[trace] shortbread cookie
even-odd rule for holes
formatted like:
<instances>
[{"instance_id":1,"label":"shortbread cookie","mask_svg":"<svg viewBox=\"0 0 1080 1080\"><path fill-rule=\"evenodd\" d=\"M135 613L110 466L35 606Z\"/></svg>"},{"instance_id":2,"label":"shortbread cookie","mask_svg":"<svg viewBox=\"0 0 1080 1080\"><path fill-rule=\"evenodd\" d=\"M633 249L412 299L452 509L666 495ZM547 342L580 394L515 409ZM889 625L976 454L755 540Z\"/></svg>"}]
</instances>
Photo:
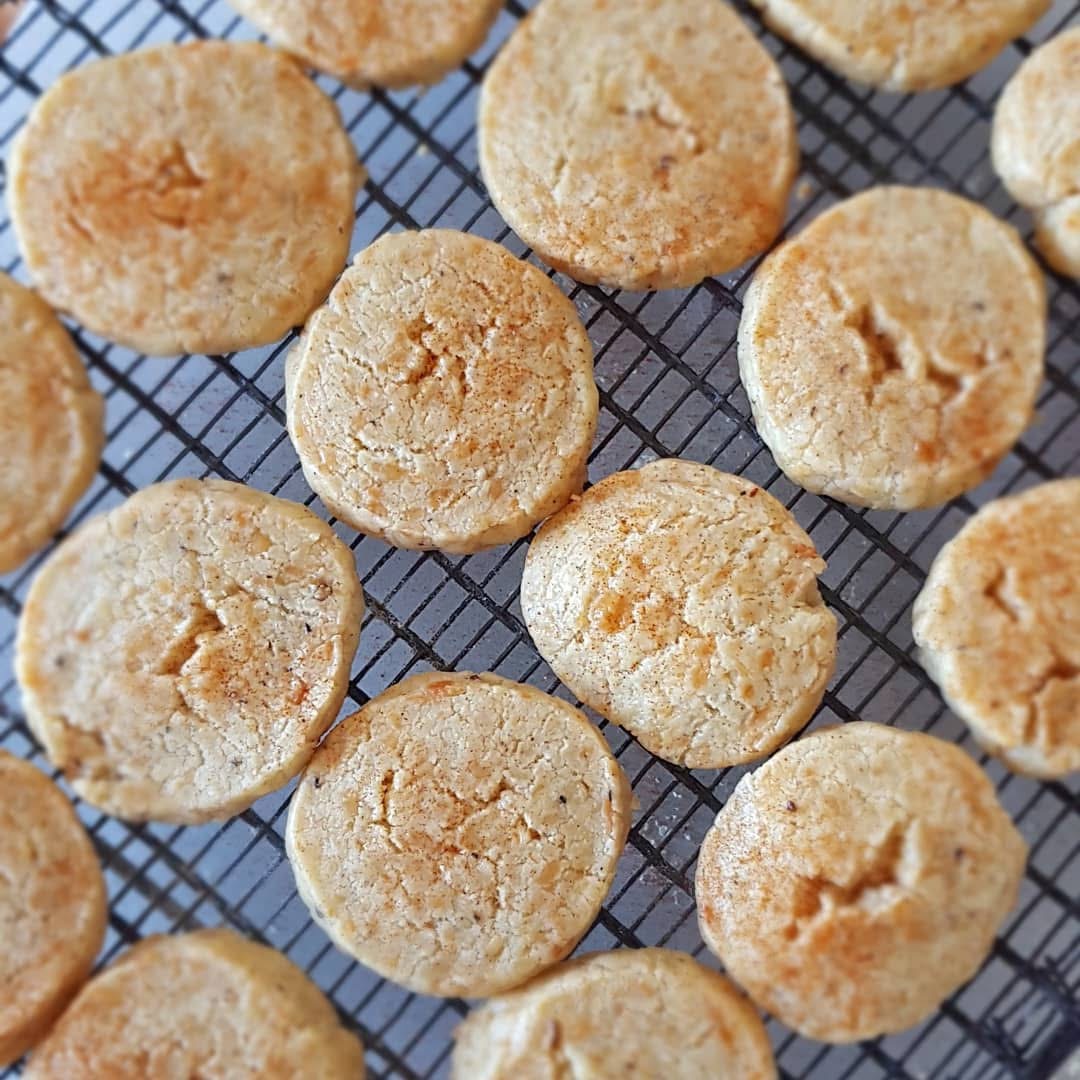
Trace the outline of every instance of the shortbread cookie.
<instances>
[{"instance_id":1,"label":"shortbread cookie","mask_svg":"<svg viewBox=\"0 0 1080 1080\"><path fill-rule=\"evenodd\" d=\"M102 398L92 387L71 339L50 309L40 298L5 275L0 273L0 448L0 574L15 569L54 534L91 482L99 462L104 439Z\"/></svg>"},{"instance_id":2,"label":"shortbread cookie","mask_svg":"<svg viewBox=\"0 0 1080 1080\"><path fill-rule=\"evenodd\" d=\"M1080 769L1080 477L1040 485L1020 495L996 500L977 513L937 557L913 610L913 631L924 664L954 711L969 724L978 741L1016 770L1049 779Z\"/></svg>"},{"instance_id":3,"label":"shortbread cookie","mask_svg":"<svg viewBox=\"0 0 1080 1080\"><path fill-rule=\"evenodd\" d=\"M350 551L325 523L300 506L227 481L178 480L143 489L122 505L84 525L56 550L33 583L19 624L16 663L28 721L50 757L84 799L118 817L192 823L231 816L287 781L305 764L344 700L364 604Z\"/></svg>"},{"instance_id":4,"label":"shortbread cookie","mask_svg":"<svg viewBox=\"0 0 1080 1080\"><path fill-rule=\"evenodd\" d=\"M754 1008L720 975L696 963L688 955L664 949L651 948L596 954L563 964L535 980L474 1010L456 1031L452 1073L454 1080L552 1080L564 1076L690 1080L775 1080L777 1073L767 1033Z\"/></svg>"},{"instance_id":5,"label":"shortbread cookie","mask_svg":"<svg viewBox=\"0 0 1080 1080\"><path fill-rule=\"evenodd\" d=\"M447 229L387 235L356 257L287 359L286 378L288 428L309 482L333 513L354 527L401 547L467 553L520 538L582 488L597 421L598 401L589 339L573 305L544 274L490 241Z\"/></svg>"},{"instance_id":6,"label":"shortbread cookie","mask_svg":"<svg viewBox=\"0 0 1080 1080\"><path fill-rule=\"evenodd\" d=\"M1061 273L1080 278L1080 26L1061 33L1033 52L1005 87L996 109L992 137L993 161L998 174L1015 199L1035 214L1036 242L1049 263Z\"/></svg>"},{"instance_id":7,"label":"shortbread cookie","mask_svg":"<svg viewBox=\"0 0 1080 1080\"><path fill-rule=\"evenodd\" d=\"M821 62L849 78L890 91L925 91L957 83L985 67L1010 41L1029 30L1051 6L1051 0L963 0L955 3L938 0L749 0L761 13L767 25Z\"/></svg>"},{"instance_id":8,"label":"shortbread cookie","mask_svg":"<svg viewBox=\"0 0 1080 1080\"><path fill-rule=\"evenodd\" d=\"M818 732L786 748L739 783L705 839L698 861L696 888L700 927L707 944L759 1005L804 1036L841 1044L899 1031L923 1020L979 969L1000 926L1015 903L1026 860L1026 845L1001 806L987 777L961 749L941 740L862 721Z\"/></svg>"},{"instance_id":9,"label":"shortbread cookie","mask_svg":"<svg viewBox=\"0 0 1080 1080\"><path fill-rule=\"evenodd\" d=\"M889 186L872 189L835 206L770 255L756 275L746 297L739 333L739 367L759 432L787 477L806 488L856 505L904 510L937 505L981 483L1013 446L1031 418L1044 364L1046 300L1042 274L1013 229L974 203L939 190Z\"/></svg>"},{"instance_id":10,"label":"shortbread cookie","mask_svg":"<svg viewBox=\"0 0 1080 1080\"><path fill-rule=\"evenodd\" d=\"M84 989L31 1058L26 1080L146 1080L150 1078L255 1078L277 1080L310 1077L322 1080L363 1080L365 1069L361 1041L342 1027L332 1006L305 974L283 955L222 928L144 939L97 976Z\"/></svg>"},{"instance_id":11,"label":"shortbread cookie","mask_svg":"<svg viewBox=\"0 0 1080 1080\"><path fill-rule=\"evenodd\" d=\"M492 202L510 225L545 262L583 282L640 291L688 286L733 268L767 248L781 228L799 157L787 88L777 65L728 5L717 0L619 0L543 0L501 50L483 82L479 118L479 160Z\"/></svg>"},{"instance_id":12,"label":"shortbread cookie","mask_svg":"<svg viewBox=\"0 0 1080 1080\"><path fill-rule=\"evenodd\" d=\"M326 294L347 257L360 169L335 107L290 58L257 43L200 42L155 47L87 64L63 76L38 100L17 140L9 164L12 219L26 264L44 298L105 337L150 354L219 353L271 342L302 321Z\"/></svg>"},{"instance_id":13,"label":"shortbread cookie","mask_svg":"<svg viewBox=\"0 0 1080 1080\"><path fill-rule=\"evenodd\" d=\"M107 904L105 885L97 856L71 805L54 784L31 764L0 750L0 997L0 1069L12 1063L43 1036L89 974L105 935Z\"/></svg>"},{"instance_id":14,"label":"shortbread cookie","mask_svg":"<svg viewBox=\"0 0 1080 1080\"><path fill-rule=\"evenodd\" d=\"M313 67L326 72L361 90L374 86L393 87L435 83L481 46L502 5L500 0L229 0L230 4L278 44Z\"/></svg>"},{"instance_id":15,"label":"shortbread cookie","mask_svg":"<svg viewBox=\"0 0 1080 1080\"><path fill-rule=\"evenodd\" d=\"M757 759L783 743L812 717L835 665L836 619L821 600L816 579L826 566L806 534L778 501L751 482L696 463L669 459L605 478L540 529L528 552L521 587L521 608L536 647L561 679L587 706L633 733L646 748L664 759L693 767L714 768Z\"/></svg>"},{"instance_id":16,"label":"shortbread cookie","mask_svg":"<svg viewBox=\"0 0 1080 1080\"><path fill-rule=\"evenodd\" d=\"M380 974L418 992L446 996L486 996L510 989L567 956L592 923L609 888L629 828L631 794L627 781L599 732L576 708L532 688L490 675L430 673L404 679L333 730L315 754L301 780L290 806L286 843L300 894L337 946Z\"/></svg>"}]
</instances>

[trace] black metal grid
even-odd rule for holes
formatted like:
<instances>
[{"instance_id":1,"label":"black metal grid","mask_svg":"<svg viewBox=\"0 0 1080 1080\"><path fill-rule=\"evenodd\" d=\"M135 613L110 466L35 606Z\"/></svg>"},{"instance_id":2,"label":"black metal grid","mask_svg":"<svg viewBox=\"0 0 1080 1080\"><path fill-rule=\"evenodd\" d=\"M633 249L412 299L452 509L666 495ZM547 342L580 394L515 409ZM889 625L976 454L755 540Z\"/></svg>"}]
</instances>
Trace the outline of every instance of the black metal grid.
<instances>
[{"instance_id":1,"label":"black metal grid","mask_svg":"<svg viewBox=\"0 0 1080 1080\"><path fill-rule=\"evenodd\" d=\"M910 608L932 556L978 505L998 494L1077 469L1080 458L1080 287L1052 276L1048 369L1035 424L983 488L937 511L906 514L861 511L803 492L781 476L754 431L737 375L734 340L750 266L690 290L643 296L584 287L556 277L576 303L594 341L602 411L591 479L659 456L682 455L746 475L788 504L829 561L823 592L840 619L839 667L814 725L860 717L927 731L961 742L983 762L1033 850L1021 897L982 973L922 1026L903 1034L840 1049L814 1044L769 1023L783 1077L834 1080L1047 1077L1080 1043L1080 781L1036 783L1007 773L977 752L911 655ZM452 1032L466 1005L420 997L387 983L334 950L295 895L282 841L288 787L221 827L132 826L78 805L104 862L112 907L103 963L145 934L224 923L284 951L309 971L365 1040L372 1076L412 1078L446 1075ZM321 507L306 486L284 431L282 359L290 341L226 357L189 356L174 362L147 359L74 328L76 340L107 403L108 443L97 479L70 524L114 505L137 488L165 477L218 475ZM929 183L967 194L1030 231L993 176L986 150L993 102L1005 80L1034 45L1080 17L1080 2L1064 2L985 71L953 90L914 97L878 94L840 80L768 34L743 0L737 5L784 67L799 120L803 167L788 228L797 228L829 204L875 182ZM414 670L486 668L564 694L525 634L516 597L525 543L466 558L398 551L339 527L354 548L369 605L346 710ZM470 230L528 254L490 206L477 170L474 122L478 83L496 48L530 5L510 0L485 48L439 86L425 93L359 94L325 78L371 176L357 205L354 252L387 229L436 225ZM581 949L661 944L689 951L710 963L697 934L691 883L699 840L743 771L690 771L660 762L614 727L605 727L640 803L613 891ZM0 53L0 154L5 155L34 98L62 71L92 58L162 41L256 35L220 0L33 0ZM15 619L39 558L0 581L0 746L43 762L21 718L11 667ZM0 268L24 277L6 211L0 209Z\"/></svg>"}]
</instances>

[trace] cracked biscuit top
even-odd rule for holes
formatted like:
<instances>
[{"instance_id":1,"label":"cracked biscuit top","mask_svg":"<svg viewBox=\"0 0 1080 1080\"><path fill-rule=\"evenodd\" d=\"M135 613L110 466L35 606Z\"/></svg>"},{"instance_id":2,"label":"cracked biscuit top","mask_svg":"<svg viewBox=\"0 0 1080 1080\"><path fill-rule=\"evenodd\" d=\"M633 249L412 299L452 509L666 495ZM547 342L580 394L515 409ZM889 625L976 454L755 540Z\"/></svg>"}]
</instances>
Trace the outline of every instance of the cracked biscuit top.
<instances>
[{"instance_id":1,"label":"cracked biscuit top","mask_svg":"<svg viewBox=\"0 0 1080 1080\"><path fill-rule=\"evenodd\" d=\"M1036 242L1049 263L1059 272L1080 278L1080 26L1057 35L1032 52L1006 86L995 111L992 139L993 165L1010 193L1035 216Z\"/></svg>"},{"instance_id":2,"label":"cracked biscuit top","mask_svg":"<svg viewBox=\"0 0 1080 1080\"><path fill-rule=\"evenodd\" d=\"M953 743L862 721L820 731L789 746L741 781L705 838L697 865L696 892L702 935L728 971L761 1006L802 1035L841 1044L899 1031L921 1021L980 968L998 928L1015 903L1026 860L1026 844L997 800L993 785L974 761Z\"/></svg>"},{"instance_id":3,"label":"cracked biscuit top","mask_svg":"<svg viewBox=\"0 0 1080 1080\"><path fill-rule=\"evenodd\" d=\"M576 709L535 689L491 675L430 673L406 678L336 727L316 752L292 799L287 830L288 851L299 891L315 918L340 948L380 974L418 992L446 996L488 996L515 986L567 956L592 923L610 886L630 823L630 786L599 731Z\"/></svg>"},{"instance_id":4,"label":"cracked biscuit top","mask_svg":"<svg viewBox=\"0 0 1080 1080\"><path fill-rule=\"evenodd\" d=\"M723 977L680 952L657 948L624 948L613 952L592 954L559 966L515 991L495 998L471 1012L456 1031L451 1080L596 1080L621 1078L655 1080L777 1080L777 1071L767 1032L753 1005Z\"/></svg>"},{"instance_id":5,"label":"cracked biscuit top","mask_svg":"<svg viewBox=\"0 0 1080 1080\"><path fill-rule=\"evenodd\" d=\"M341 1026L333 1005L303 971L281 953L222 928L143 938L89 981L31 1057L24 1075L27 1080L290 1080L366 1080L361 1040Z\"/></svg>"},{"instance_id":6,"label":"cracked biscuit top","mask_svg":"<svg viewBox=\"0 0 1080 1080\"><path fill-rule=\"evenodd\" d=\"M1024 493L994 501L978 512L938 555L913 610L913 631L923 664L940 687L951 708L968 723L980 744L1018 771L1050 779L1080 769L1080 477L1041 484Z\"/></svg>"},{"instance_id":7,"label":"cracked biscuit top","mask_svg":"<svg viewBox=\"0 0 1080 1080\"><path fill-rule=\"evenodd\" d=\"M502 6L501 0L298 0L229 0L230 4L276 43L313 67L329 73L358 89L378 86L394 88L416 84L434 84L481 45Z\"/></svg>"},{"instance_id":8,"label":"cracked biscuit top","mask_svg":"<svg viewBox=\"0 0 1080 1080\"><path fill-rule=\"evenodd\" d=\"M143 489L118 507L88 522L60 545L33 582L18 628L16 670L30 727L80 796L107 812L128 819L193 823L230 816L286 782L304 765L343 702L364 606L351 552L325 523L300 506L227 481L177 480Z\"/></svg>"},{"instance_id":9,"label":"cracked biscuit top","mask_svg":"<svg viewBox=\"0 0 1080 1080\"><path fill-rule=\"evenodd\" d=\"M764 261L747 293L738 339L739 367L759 431L783 472L803 487L856 505L906 510L937 505L981 483L1010 449L1030 421L1044 366L1046 302L1042 275L1014 229L968 200L932 188L875 187L830 209Z\"/></svg>"},{"instance_id":10,"label":"cracked biscuit top","mask_svg":"<svg viewBox=\"0 0 1080 1080\"><path fill-rule=\"evenodd\" d=\"M816 59L851 79L892 91L924 91L955 84L985 67L1010 41L1029 30L1051 6L1051 0L837 0L750 0L773 31L799 46Z\"/></svg>"},{"instance_id":11,"label":"cracked biscuit top","mask_svg":"<svg viewBox=\"0 0 1080 1080\"><path fill-rule=\"evenodd\" d=\"M716 768L754 760L778 747L813 716L834 667L837 622L820 597L816 578L826 567L810 539L783 505L752 482L694 462L667 459L606 477L541 527L529 549L521 586L522 613L537 648L567 686L588 706L631 732L648 750L668 760L693 767Z\"/></svg>"},{"instance_id":12,"label":"cracked biscuit top","mask_svg":"<svg viewBox=\"0 0 1080 1080\"><path fill-rule=\"evenodd\" d=\"M541 271L519 260L498 244L449 229L389 234L357 255L288 357L286 372L287 424L308 481L334 514L354 527L400 547L467 553L518 539L581 490L597 421L598 398L593 376L591 343L573 305Z\"/></svg>"},{"instance_id":13,"label":"cracked biscuit top","mask_svg":"<svg viewBox=\"0 0 1080 1080\"><path fill-rule=\"evenodd\" d=\"M346 260L353 222L353 203L360 177L355 152L334 105L288 56L257 43L200 42L154 47L86 64L61 77L37 102L16 141L10 162L11 217L29 271L44 298L100 335L150 354L220 353L271 342L302 321L324 297Z\"/></svg>"},{"instance_id":14,"label":"cracked biscuit top","mask_svg":"<svg viewBox=\"0 0 1080 1080\"><path fill-rule=\"evenodd\" d=\"M478 129L480 165L492 202L510 225L546 263L580 281L633 290L686 287L734 268L765 249L779 232L799 157L787 87L777 65L731 8L719 0L543 0L512 35L491 66L482 87Z\"/></svg>"}]
</instances>

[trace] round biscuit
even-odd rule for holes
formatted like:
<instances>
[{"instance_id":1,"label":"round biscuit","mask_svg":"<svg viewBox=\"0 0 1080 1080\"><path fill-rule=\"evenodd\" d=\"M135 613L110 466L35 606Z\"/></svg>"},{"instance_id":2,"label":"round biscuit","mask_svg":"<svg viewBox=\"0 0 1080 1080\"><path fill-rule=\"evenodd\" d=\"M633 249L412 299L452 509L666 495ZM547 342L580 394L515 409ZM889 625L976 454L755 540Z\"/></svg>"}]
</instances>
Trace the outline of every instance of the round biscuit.
<instances>
[{"instance_id":1,"label":"round biscuit","mask_svg":"<svg viewBox=\"0 0 1080 1080\"><path fill-rule=\"evenodd\" d=\"M997 800L993 785L975 762L953 743L862 721L820 731L789 746L741 780L705 838L698 860L695 890L702 936L730 973L760 1006L802 1035L825 1042L846 1043L900 1031L922 1021L977 971L989 952L995 934L1016 901L1026 859L1026 844Z\"/></svg>"},{"instance_id":2,"label":"round biscuit","mask_svg":"<svg viewBox=\"0 0 1080 1080\"><path fill-rule=\"evenodd\" d=\"M987 66L1009 42L1026 32L1050 9L1051 0L965 0L959 3L944 3L940 0L750 0L772 30L843 76L886 90L901 92L933 90L955 84Z\"/></svg>"},{"instance_id":3,"label":"round biscuit","mask_svg":"<svg viewBox=\"0 0 1080 1080\"><path fill-rule=\"evenodd\" d=\"M51 538L92 481L99 462L104 441L104 402L92 387L69 335L41 298L0 273L0 447L0 574L14 570Z\"/></svg>"},{"instance_id":4,"label":"round biscuit","mask_svg":"<svg viewBox=\"0 0 1080 1080\"><path fill-rule=\"evenodd\" d=\"M317 1077L321 1080L364 1080L365 1070L361 1041L342 1027L332 1006L310 979L284 955L221 928L144 939L90 981L31 1057L25 1080L145 1080L149 1078L203 1077L272 1080Z\"/></svg>"},{"instance_id":5,"label":"round biscuit","mask_svg":"<svg viewBox=\"0 0 1080 1080\"><path fill-rule=\"evenodd\" d=\"M343 703L363 612L363 600L351 552L327 525L303 507L230 482L185 480L153 485L81 527L53 552L31 587L18 627L15 662L28 722L49 755L82 798L119 818L194 823L231 816L286 782L302 768Z\"/></svg>"},{"instance_id":6,"label":"round biscuit","mask_svg":"<svg viewBox=\"0 0 1080 1080\"><path fill-rule=\"evenodd\" d=\"M1041 484L1022 494L993 501L981 509L939 553L913 608L913 631L923 665L937 683L953 711L967 722L978 741L1016 771L1051 779L1080 769L1080 477Z\"/></svg>"},{"instance_id":7,"label":"round biscuit","mask_svg":"<svg viewBox=\"0 0 1080 1080\"><path fill-rule=\"evenodd\" d=\"M345 262L352 230L354 200L361 172L336 108L290 57L259 44L206 41L149 48L85 64L62 76L37 101L15 142L8 168L11 217L28 270L44 298L98 334L148 354L222 353L271 342L302 321L325 296Z\"/></svg>"},{"instance_id":8,"label":"round biscuit","mask_svg":"<svg viewBox=\"0 0 1080 1080\"><path fill-rule=\"evenodd\" d=\"M748 290L737 339L740 372L760 435L787 476L805 488L855 505L902 510L938 505L982 482L1011 448L1030 421L1043 372L1046 335L1046 298L1042 274L1013 228L966 199L934 189L887 186L870 189L831 208L765 259Z\"/></svg>"},{"instance_id":9,"label":"round biscuit","mask_svg":"<svg viewBox=\"0 0 1080 1080\"><path fill-rule=\"evenodd\" d=\"M726 979L679 952L654 947L595 954L560 965L517 990L493 999L471 1013L455 1032L452 1080L554 1080L560 1076L664 1078L670 1080L775 1080L777 1072L767 1033L754 1008Z\"/></svg>"},{"instance_id":10,"label":"round biscuit","mask_svg":"<svg viewBox=\"0 0 1080 1080\"><path fill-rule=\"evenodd\" d=\"M108 908L105 884L96 853L73 808L56 786L33 765L0 749L0 931L0 1068L11 1064L44 1036L89 974L105 935Z\"/></svg>"},{"instance_id":11,"label":"round biscuit","mask_svg":"<svg viewBox=\"0 0 1080 1080\"><path fill-rule=\"evenodd\" d=\"M519 260L495 243L448 229L390 234L357 255L286 360L287 427L309 483L335 515L354 527L400 547L468 553L520 538L582 488L599 412L590 341L573 304L540 270Z\"/></svg>"},{"instance_id":12,"label":"round biscuit","mask_svg":"<svg viewBox=\"0 0 1080 1080\"><path fill-rule=\"evenodd\" d=\"M488 996L512 988L566 957L589 928L611 884L630 824L630 786L599 731L574 707L532 688L490 675L435 673L407 677L336 727L318 749L301 780L290 806L286 842L300 895L337 946L380 974L417 992L445 996Z\"/></svg>"},{"instance_id":13,"label":"round biscuit","mask_svg":"<svg viewBox=\"0 0 1080 1080\"><path fill-rule=\"evenodd\" d=\"M753 760L772 751L808 722L820 702L835 663L836 619L821 600L816 578L826 568L809 538L782 504L752 482L691 462L669 459L605 478L540 528L527 554L521 587L521 609L535 646L568 688L590 708L630 731L651 753L690 767L715 768Z\"/></svg>"},{"instance_id":14,"label":"round biscuit","mask_svg":"<svg viewBox=\"0 0 1080 1080\"><path fill-rule=\"evenodd\" d=\"M229 0L230 4L279 45L320 71L327 72L360 90L375 86L397 88L418 84L434 84L482 45L502 5L500 0Z\"/></svg>"},{"instance_id":15,"label":"round biscuit","mask_svg":"<svg viewBox=\"0 0 1080 1080\"><path fill-rule=\"evenodd\" d=\"M781 228L798 160L794 121L786 86L776 64L726 2L687 0L544 0L520 25L490 67L482 87L479 118L479 161L491 200L512 228L548 264L582 282L638 290L684 287L732 269L767 248Z\"/></svg>"},{"instance_id":16,"label":"round biscuit","mask_svg":"<svg viewBox=\"0 0 1080 1080\"><path fill-rule=\"evenodd\" d=\"M1015 200L1032 211L1036 225L1036 243L1049 263L1061 273L1080 278L1080 27L1075 27L1050 39L1030 54L1004 88L995 111L991 144L994 167Z\"/></svg>"}]
</instances>

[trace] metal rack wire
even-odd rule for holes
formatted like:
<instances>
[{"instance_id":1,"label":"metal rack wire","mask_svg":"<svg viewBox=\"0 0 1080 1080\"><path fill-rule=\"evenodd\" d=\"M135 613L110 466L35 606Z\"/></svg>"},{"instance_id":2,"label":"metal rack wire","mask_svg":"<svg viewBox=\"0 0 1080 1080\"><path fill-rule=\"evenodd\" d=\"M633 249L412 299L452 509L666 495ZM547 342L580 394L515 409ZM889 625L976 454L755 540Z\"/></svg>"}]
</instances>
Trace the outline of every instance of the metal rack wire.
<instances>
[{"instance_id":1,"label":"metal rack wire","mask_svg":"<svg viewBox=\"0 0 1080 1080\"><path fill-rule=\"evenodd\" d=\"M748 476L787 502L830 563L823 590L841 625L839 668L814 725L864 718L935 732L973 748L912 656L910 605L938 548L984 500L1075 469L1080 461L1080 286L1050 277L1050 348L1037 421L988 483L939 511L904 514L859 511L803 492L781 476L755 433L736 373L734 339L751 266L688 291L638 297L557 281L574 299L593 339L603 408L591 479L659 456L682 455ZM414 1079L446 1075L452 1031L467 1005L410 995L335 952L297 898L282 847L288 788L220 827L131 826L78 805L105 865L112 906L104 961L146 934L224 923L286 952L311 973L366 1042L371 1075ZM927 1022L907 1033L841 1049L816 1045L769 1024L783 1077L824 1079L1049 1077L1080 1043L1080 782L1035 783L1009 774L980 756L1033 850L1021 897L982 973ZM99 475L71 524L117 503L137 488L168 476L216 474L314 505L284 431L282 366L288 343L229 356L150 361L75 328L76 340L107 403L108 442ZM736 4L784 66L799 121L803 168L788 228L796 228L831 202L882 180L935 184L966 194L1029 229L992 174L986 149L993 101L1004 81L1034 44L1080 18L1080 3L1068 0L986 70L956 89L914 97L877 94L835 77L765 32L746 2ZM403 552L340 529L354 546L369 605L346 710L413 670L484 668L563 693L530 644L516 601L525 544L466 558ZM477 170L474 119L478 84L493 53L529 6L510 0L482 52L427 93L359 94L326 79L371 176L358 201L353 251L389 228L437 225L471 230L527 254L491 208ZM634 785L639 807L615 887L581 949L664 943L708 959L697 933L691 884L698 843L743 770L689 772L654 759L616 728L604 729ZM34 98L69 66L147 44L206 36L255 37L222 0L36 0L0 52L0 154L5 155ZM0 745L28 758L40 758L21 716L10 668L16 619L38 560L0 580ZM7 213L0 209L0 267L23 277Z\"/></svg>"}]
</instances>

